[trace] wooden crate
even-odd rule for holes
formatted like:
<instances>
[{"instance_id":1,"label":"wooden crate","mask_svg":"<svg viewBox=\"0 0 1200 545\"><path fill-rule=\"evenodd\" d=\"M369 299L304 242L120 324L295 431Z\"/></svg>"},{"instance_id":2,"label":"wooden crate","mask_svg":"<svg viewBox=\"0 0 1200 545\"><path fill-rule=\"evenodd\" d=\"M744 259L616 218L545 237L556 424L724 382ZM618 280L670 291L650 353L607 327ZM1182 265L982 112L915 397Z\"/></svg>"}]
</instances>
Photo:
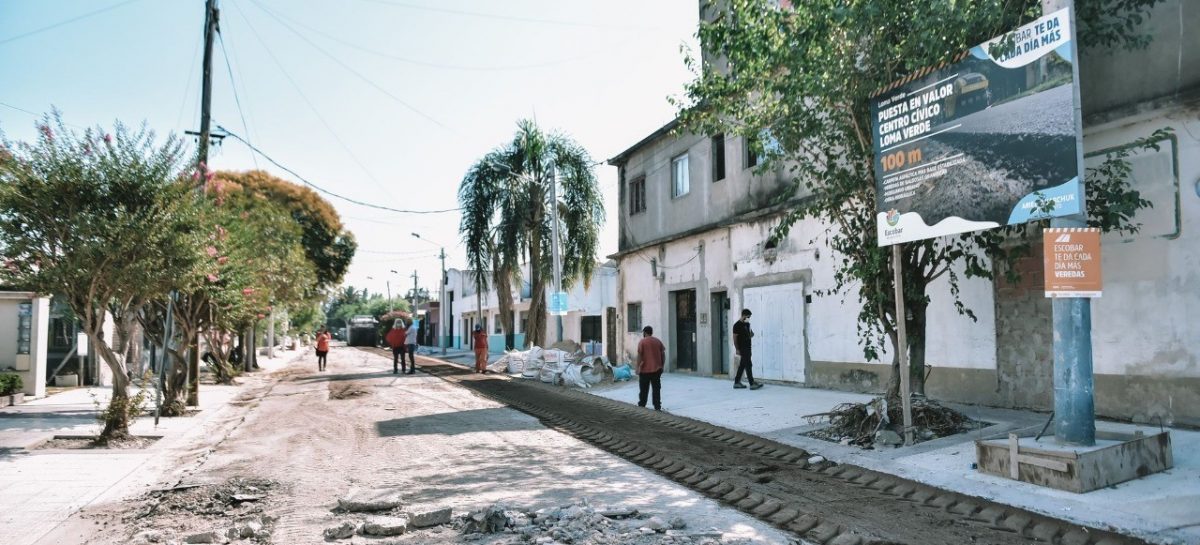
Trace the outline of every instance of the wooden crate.
<instances>
[{"instance_id":1,"label":"wooden crate","mask_svg":"<svg viewBox=\"0 0 1200 545\"><path fill-rule=\"evenodd\" d=\"M1048 487L1080 493L1088 492L1173 468L1173 462L1169 432L1164 431L1148 435L1138 431L1132 434L1098 430L1096 436L1098 443L1096 447L1048 448L1036 447L1033 439L1041 427L1031 427L1001 436L976 441L978 468L981 472Z\"/></svg>"}]
</instances>

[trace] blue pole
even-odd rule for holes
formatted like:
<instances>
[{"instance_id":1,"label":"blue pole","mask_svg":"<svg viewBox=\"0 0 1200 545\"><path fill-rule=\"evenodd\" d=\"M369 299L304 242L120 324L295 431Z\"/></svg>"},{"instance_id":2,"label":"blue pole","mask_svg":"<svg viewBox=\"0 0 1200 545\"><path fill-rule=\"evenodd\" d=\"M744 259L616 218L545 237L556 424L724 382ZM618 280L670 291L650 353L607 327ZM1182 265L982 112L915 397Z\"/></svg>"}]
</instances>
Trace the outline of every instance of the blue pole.
<instances>
[{"instance_id":1,"label":"blue pole","mask_svg":"<svg viewBox=\"0 0 1200 545\"><path fill-rule=\"evenodd\" d=\"M1086 446L1095 445L1094 384L1091 333L1091 312L1090 299L1075 297L1071 298L1056 298L1052 301L1053 325L1055 436L1058 443ZM1080 190L1076 196L1082 214L1072 217L1065 217L1052 220L1051 227L1087 227L1084 183L1082 114L1081 109L1078 48L1077 44L1075 10L1072 0L1043 0L1044 13L1048 13L1064 7L1069 9L1071 55L1072 59L1077 172ZM1051 248L1043 248L1043 252L1050 252Z\"/></svg>"}]
</instances>

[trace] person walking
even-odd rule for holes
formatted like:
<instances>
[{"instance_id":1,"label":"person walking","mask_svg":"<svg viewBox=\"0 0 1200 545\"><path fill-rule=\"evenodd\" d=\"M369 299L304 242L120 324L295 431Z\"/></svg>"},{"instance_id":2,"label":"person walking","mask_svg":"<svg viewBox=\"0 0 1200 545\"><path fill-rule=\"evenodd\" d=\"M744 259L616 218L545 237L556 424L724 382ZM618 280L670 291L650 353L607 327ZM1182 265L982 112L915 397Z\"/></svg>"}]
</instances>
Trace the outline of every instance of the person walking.
<instances>
[{"instance_id":1,"label":"person walking","mask_svg":"<svg viewBox=\"0 0 1200 545\"><path fill-rule=\"evenodd\" d=\"M316 336L316 342L315 351L318 361L318 371L325 371L327 364L327 356L331 339L331 335L324 325L322 326Z\"/></svg>"},{"instance_id":2,"label":"person walking","mask_svg":"<svg viewBox=\"0 0 1200 545\"><path fill-rule=\"evenodd\" d=\"M414 374L416 370L415 356L419 343L419 329L417 319L413 318L409 323L406 333L406 340L410 366L407 374Z\"/></svg>"},{"instance_id":3,"label":"person walking","mask_svg":"<svg viewBox=\"0 0 1200 545\"><path fill-rule=\"evenodd\" d=\"M475 324L472 335L475 358L475 373L486 373L486 368L488 360L488 337L480 324Z\"/></svg>"},{"instance_id":4,"label":"person walking","mask_svg":"<svg viewBox=\"0 0 1200 545\"><path fill-rule=\"evenodd\" d=\"M404 359L404 355L406 351L406 330L402 318L396 318L391 329L385 336L385 340L392 350L393 356L393 374L398 374L406 369Z\"/></svg>"},{"instance_id":5,"label":"person walking","mask_svg":"<svg viewBox=\"0 0 1200 545\"><path fill-rule=\"evenodd\" d=\"M639 342L637 349L637 372L639 376L639 407L646 407L648 394L651 389L654 409L658 411L662 411L661 394L661 377L663 372L665 359L665 347L659 339L653 336L653 328L648 325L643 328L643 337Z\"/></svg>"},{"instance_id":6,"label":"person walking","mask_svg":"<svg viewBox=\"0 0 1200 545\"><path fill-rule=\"evenodd\" d=\"M746 376L751 390L756 390L762 388L762 384L754 380L752 369L752 339L754 335L750 325L750 320L752 313L750 309L743 309L739 320L734 324L733 329L734 344L739 363L734 382L734 389L743 389L748 387L742 383L743 372Z\"/></svg>"}]
</instances>

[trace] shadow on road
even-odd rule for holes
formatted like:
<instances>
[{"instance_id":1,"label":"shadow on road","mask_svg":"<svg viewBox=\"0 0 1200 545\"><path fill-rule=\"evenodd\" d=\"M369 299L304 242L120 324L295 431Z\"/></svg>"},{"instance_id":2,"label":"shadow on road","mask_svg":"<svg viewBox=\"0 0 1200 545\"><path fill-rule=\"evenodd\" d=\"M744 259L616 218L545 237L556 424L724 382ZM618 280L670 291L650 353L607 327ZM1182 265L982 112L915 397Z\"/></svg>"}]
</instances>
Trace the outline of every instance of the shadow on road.
<instances>
[{"instance_id":1,"label":"shadow on road","mask_svg":"<svg viewBox=\"0 0 1200 545\"><path fill-rule=\"evenodd\" d=\"M542 430L546 428L536 421L525 418L514 418L511 409L503 408L488 408L410 417L376 422L376 429L381 437L432 435L458 435L467 433Z\"/></svg>"}]
</instances>

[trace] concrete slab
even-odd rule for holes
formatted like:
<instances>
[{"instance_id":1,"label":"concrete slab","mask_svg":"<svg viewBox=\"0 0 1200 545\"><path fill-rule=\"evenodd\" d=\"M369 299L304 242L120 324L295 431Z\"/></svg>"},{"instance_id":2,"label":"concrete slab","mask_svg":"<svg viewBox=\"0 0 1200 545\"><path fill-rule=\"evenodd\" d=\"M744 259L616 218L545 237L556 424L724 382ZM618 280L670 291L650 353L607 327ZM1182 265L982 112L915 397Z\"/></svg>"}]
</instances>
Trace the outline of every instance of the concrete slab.
<instances>
[{"instance_id":1,"label":"concrete slab","mask_svg":"<svg viewBox=\"0 0 1200 545\"><path fill-rule=\"evenodd\" d=\"M995 433L1045 423L1048 414L984 407L951 405L973 418L994 424L984 430L941 439L908 448L865 451L799 435L815 427L804 416L825 412L841 402L864 402L872 397L860 394L772 384L758 391L734 390L729 380L673 374L662 376L664 408L673 413L798 446L836 462L853 464L969 495L976 496L1074 522L1118 531L1157 543L1176 545L1200 543L1200 431L1171 429L1175 467L1165 472L1084 494L1060 491L983 474L971 468L975 460L974 440ZM635 381L589 389L592 394L636 404L638 386ZM1157 427L1105 422L1103 428L1125 433L1158 431Z\"/></svg>"}]
</instances>

